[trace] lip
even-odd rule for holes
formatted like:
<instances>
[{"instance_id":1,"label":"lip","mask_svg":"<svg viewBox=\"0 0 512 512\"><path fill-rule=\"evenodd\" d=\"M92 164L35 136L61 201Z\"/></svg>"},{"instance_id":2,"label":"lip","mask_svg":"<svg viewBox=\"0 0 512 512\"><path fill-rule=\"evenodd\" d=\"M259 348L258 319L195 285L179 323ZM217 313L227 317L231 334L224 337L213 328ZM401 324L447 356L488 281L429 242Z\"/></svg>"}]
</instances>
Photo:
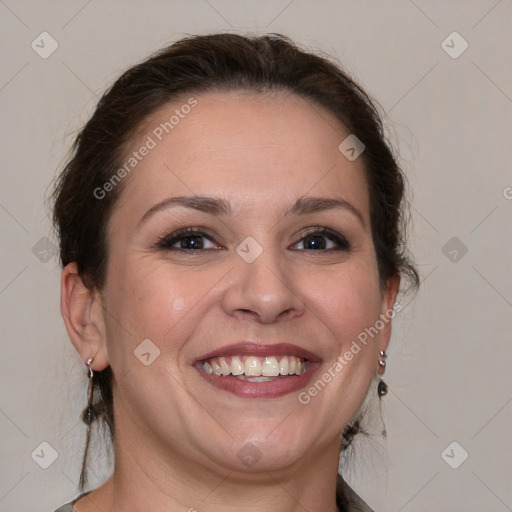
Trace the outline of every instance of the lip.
<instances>
[{"instance_id":1,"label":"lip","mask_svg":"<svg viewBox=\"0 0 512 512\"><path fill-rule=\"evenodd\" d=\"M322 359L315 354L299 346L287 343L269 344L257 344L253 342L243 342L225 346L202 355L195 360L193 365L201 376L209 383L218 388L243 398L277 398L298 391L306 386L321 365ZM308 360L308 369L304 374L279 378L273 381L261 382L251 382L240 380L232 376L218 376L214 374L208 374L203 370L202 361L210 358L235 355L242 355L263 357L273 355L290 355Z\"/></svg>"},{"instance_id":2,"label":"lip","mask_svg":"<svg viewBox=\"0 0 512 512\"><path fill-rule=\"evenodd\" d=\"M276 355L276 356L291 355L300 358L306 359L312 363L319 363L323 360L317 355L303 348L293 344L288 343L266 344L256 343L247 341L245 342L237 343L224 346L202 355L196 358L193 363L216 357L242 355L262 357Z\"/></svg>"}]
</instances>

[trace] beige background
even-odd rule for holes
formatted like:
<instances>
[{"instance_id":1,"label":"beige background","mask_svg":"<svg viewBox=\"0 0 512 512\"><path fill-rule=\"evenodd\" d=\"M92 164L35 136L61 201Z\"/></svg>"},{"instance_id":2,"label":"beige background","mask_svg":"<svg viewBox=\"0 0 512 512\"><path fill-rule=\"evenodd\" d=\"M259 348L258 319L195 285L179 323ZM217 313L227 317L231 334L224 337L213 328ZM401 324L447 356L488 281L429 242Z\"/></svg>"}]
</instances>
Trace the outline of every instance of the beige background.
<instances>
[{"instance_id":1,"label":"beige background","mask_svg":"<svg viewBox=\"0 0 512 512\"><path fill-rule=\"evenodd\" d=\"M49 511L76 495L85 428L77 418L85 402L86 369L69 342L59 315L59 265L42 238L52 236L43 200L71 142L73 134L88 117L101 92L125 69L159 48L187 34L221 31L283 32L308 47L336 55L382 105L413 190L411 245L424 281L420 294L395 319L386 378L390 388L383 411L389 439L358 442L356 455L344 469L350 482L378 512L469 511L503 512L512 509L512 424L511 338L512 288L511 271L512 157L510 135L512 131L512 4L511 0L449 1L307 1L303 0L243 1L228 0L160 1L52 1L0 0L2 145L0 209L2 240L0 291L2 331L0 421L2 444L0 491L0 512ZM44 30L58 42L58 49L44 60L30 46ZM457 58L450 57L441 43L456 30L470 46ZM108 473L108 468L98 462L90 486L97 486ZM447 40L451 53L462 50L463 41L452 37ZM58 458L45 470L38 463L50 462L51 450L41 442L50 443ZM470 455L462 464L464 450Z\"/></svg>"}]
</instances>

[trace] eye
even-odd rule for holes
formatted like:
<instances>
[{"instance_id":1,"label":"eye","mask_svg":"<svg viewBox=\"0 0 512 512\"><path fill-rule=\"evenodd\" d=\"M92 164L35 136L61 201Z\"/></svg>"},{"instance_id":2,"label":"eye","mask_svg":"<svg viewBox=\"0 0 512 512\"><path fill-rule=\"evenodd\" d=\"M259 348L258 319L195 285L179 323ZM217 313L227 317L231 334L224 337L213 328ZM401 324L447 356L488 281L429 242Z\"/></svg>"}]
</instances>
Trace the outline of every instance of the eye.
<instances>
[{"instance_id":1,"label":"eye","mask_svg":"<svg viewBox=\"0 0 512 512\"><path fill-rule=\"evenodd\" d=\"M155 245L155 249L166 250L174 250L190 252L202 251L203 250L222 249L219 245L215 243L211 236L196 228L185 228L161 237ZM293 250L324 251L342 250L347 251L350 249L350 244L342 235L328 228L315 228L304 234L300 241L295 244ZM302 243L302 248L296 248Z\"/></svg>"},{"instance_id":2,"label":"eye","mask_svg":"<svg viewBox=\"0 0 512 512\"><path fill-rule=\"evenodd\" d=\"M315 251L328 250L343 250L347 251L351 248L349 242L340 234L328 228L314 228L314 229L306 233L296 245L303 244L303 249Z\"/></svg>"},{"instance_id":3,"label":"eye","mask_svg":"<svg viewBox=\"0 0 512 512\"><path fill-rule=\"evenodd\" d=\"M162 250L179 250L193 252L197 250L203 250L220 249L220 246L214 243L212 238L202 231L192 228L185 228L173 233L163 236L157 243L155 247Z\"/></svg>"}]
</instances>

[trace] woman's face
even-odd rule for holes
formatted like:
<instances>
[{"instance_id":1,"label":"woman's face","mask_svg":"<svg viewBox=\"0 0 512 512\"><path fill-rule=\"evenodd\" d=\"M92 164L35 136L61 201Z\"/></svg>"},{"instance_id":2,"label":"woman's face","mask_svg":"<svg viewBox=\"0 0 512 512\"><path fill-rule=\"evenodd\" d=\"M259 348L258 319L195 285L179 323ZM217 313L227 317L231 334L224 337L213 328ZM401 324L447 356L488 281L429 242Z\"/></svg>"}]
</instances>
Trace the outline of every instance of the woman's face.
<instances>
[{"instance_id":1,"label":"woman's face","mask_svg":"<svg viewBox=\"0 0 512 512\"><path fill-rule=\"evenodd\" d=\"M164 107L146 120L133 141L126 160L136 151L138 163L131 169L108 225L109 262L102 297L108 358L115 376L114 390L118 435L135 450L169 462L181 457L218 470L264 471L298 467L327 454L337 461L340 432L360 406L378 369L378 351L386 347L390 332L388 324L363 344L360 335L393 306L396 290L381 291L370 225L369 200L362 158L351 161L337 148L349 134L329 112L291 94L202 93Z\"/></svg>"}]
</instances>

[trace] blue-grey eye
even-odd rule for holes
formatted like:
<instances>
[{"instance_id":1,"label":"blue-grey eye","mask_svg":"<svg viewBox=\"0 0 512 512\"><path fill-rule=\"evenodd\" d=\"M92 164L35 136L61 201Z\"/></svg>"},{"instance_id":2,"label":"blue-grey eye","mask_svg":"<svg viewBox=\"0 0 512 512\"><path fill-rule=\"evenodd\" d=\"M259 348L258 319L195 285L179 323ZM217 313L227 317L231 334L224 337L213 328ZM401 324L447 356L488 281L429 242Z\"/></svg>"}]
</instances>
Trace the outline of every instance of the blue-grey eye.
<instances>
[{"instance_id":1,"label":"blue-grey eye","mask_svg":"<svg viewBox=\"0 0 512 512\"><path fill-rule=\"evenodd\" d=\"M310 232L303 236L299 242L294 245L303 244L303 249L312 251L327 250L325 251L336 250L348 250L350 246L347 240L339 234L327 228L323 228Z\"/></svg>"},{"instance_id":2,"label":"blue-grey eye","mask_svg":"<svg viewBox=\"0 0 512 512\"><path fill-rule=\"evenodd\" d=\"M210 249L217 249L219 248L207 234L190 228L186 228L165 236L157 242L157 248L170 250L173 249L190 251Z\"/></svg>"}]
</instances>

